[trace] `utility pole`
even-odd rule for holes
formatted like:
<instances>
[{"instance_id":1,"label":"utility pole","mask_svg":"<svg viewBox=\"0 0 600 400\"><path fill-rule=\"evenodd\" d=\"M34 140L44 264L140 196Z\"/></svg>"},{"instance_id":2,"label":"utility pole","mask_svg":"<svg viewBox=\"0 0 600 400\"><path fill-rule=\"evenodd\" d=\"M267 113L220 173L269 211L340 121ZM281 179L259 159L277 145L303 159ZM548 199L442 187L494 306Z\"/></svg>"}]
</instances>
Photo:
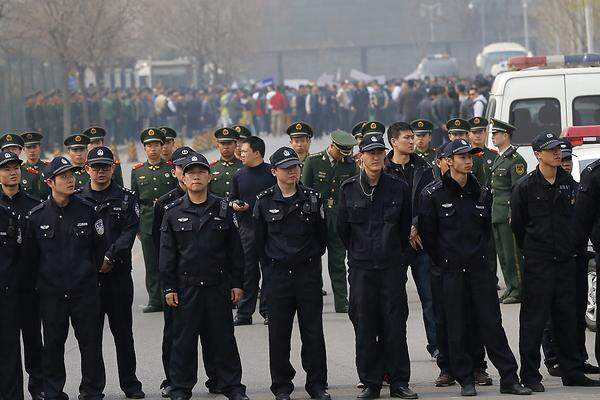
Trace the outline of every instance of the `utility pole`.
<instances>
[{"instance_id":1,"label":"utility pole","mask_svg":"<svg viewBox=\"0 0 600 400\"><path fill-rule=\"evenodd\" d=\"M528 0L522 0L523 14L524 35L525 45L526 50L530 50L529 36L528 17Z\"/></svg>"},{"instance_id":2,"label":"utility pole","mask_svg":"<svg viewBox=\"0 0 600 400\"><path fill-rule=\"evenodd\" d=\"M430 32L430 42L435 42L434 21L434 15L441 16L441 3L436 3L434 4L420 4L420 13L421 17L429 16Z\"/></svg>"},{"instance_id":3,"label":"utility pole","mask_svg":"<svg viewBox=\"0 0 600 400\"><path fill-rule=\"evenodd\" d=\"M584 12L586 32L587 48L587 53L594 53L594 34L593 17L592 2L589 0L585 0L585 5Z\"/></svg>"}]
</instances>

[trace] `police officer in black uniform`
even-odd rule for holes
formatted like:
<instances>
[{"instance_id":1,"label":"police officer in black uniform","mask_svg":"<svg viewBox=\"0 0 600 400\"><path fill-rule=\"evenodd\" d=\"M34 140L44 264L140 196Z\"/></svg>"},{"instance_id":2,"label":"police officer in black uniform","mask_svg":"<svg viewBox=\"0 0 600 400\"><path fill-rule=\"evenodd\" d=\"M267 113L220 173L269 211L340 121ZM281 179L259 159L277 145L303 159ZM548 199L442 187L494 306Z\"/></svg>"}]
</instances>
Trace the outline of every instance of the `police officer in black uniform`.
<instances>
[{"instance_id":1,"label":"police officer in black uniform","mask_svg":"<svg viewBox=\"0 0 600 400\"><path fill-rule=\"evenodd\" d=\"M327 231L319 192L299 184L301 162L296 152L291 147L281 147L269 158L273 174L277 180L277 184L259 194L253 212L256 245L263 258L272 264L271 297L269 308L269 354L272 383L271 390L278 400L289 400L294 387L292 380L296 373L290 362L290 345L294 316L297 312L302 341L302 362L307 374L305 387L311 398L322 400L331 399L326 390L327 380L326 354L322 320L323 302L321 291L321 258L325 250Z\"/></svg>"},{"instance_id":2,"label":"police officer in black uniform","mask_svg":"<svg viewBox=\"0 0 600 400\"><path fill-rule=\"evenodd\" d=\"M583 362L576 339L576 308L575 257L579 245L576 227L573 221L577 186L572 176L561 168L561 141L551 133L541 133L532 140L532 148L539 163L536 169L521 179L513 190L511 198L511 226L518 246L522 249L524 262L524 274L520 315L520 332L521 378L525 386L537 392L545 391L539 371L540 361L540 348L544 327L549 317L552 318L553 332L557 342L557 353L563 385L568 386L600 386L600 381L592 380L584 375Z\"/></svg>"},{"instance_id":3,"label":"police officer in black uniform","mask_svg":"<svg viewBox=\"0 0 600 400\"><path fill-rule=\"evenodd\" d=\"M120 386L127 398L139 399L145 397L141 383L136 376L136 359L132 326L133 281L131 274L132 267L131 252L139 225L139 205L136 195L130 190L120 186L112 180L116 165L112 151L104 146L91 149L87 154L86 171L91 180L75 192L93 205L104 224L106 238L104 262L111 271L100 276L102 312L108 317L109 325L115 341Z\"/></svg>"},{"instance_id":4,"label":"police officer in black uniform","mask_svg":"<svg viewBox=\"0 0 600 400\"><path fill-rule=\"evenodd\" d=\"M25 368L29 376L28 388L33 400L43 399L42 347L41 324L39 306L39 299L35 290L34 277L20 272L18 286L18 304L20 328L23 336ZM17 215L21 227L24 227L26 219L31 209L40 204L39 200L28 193L20 186L21 176L21 161L15 153L5 152L0 154L0 204L5 206ZM18 271L27 272L29 261L28 257L20 257Z\"/></svg>"},{"instance_id":5,"label":"police officer in black uniform","mask_svg":"<svg viewBox=\"0 0 600 400\"><path fill-rule=\"evenodd\" d=\"M241 364L234 334L231 303L239 301L242 295L243 269L243 252L239 235L233 223L233 217L226 200L208 193L208 183L210 179L210 166L202 154L191 154L183 163L183 179L188 193L166 207L161 229L159 268L167 305L173 308L173 341L169 372L172 388L169 396L175 400L189 399L197 379L197 351L199 335L207 335L219 358L218 370L223 392L229 399L246 400L245 386L241 384Z\"/></svg>"},{"instance_id":6,"label":"police officer in black uniform","mask_svg":"<svg viewBox=\"0 0 600 400\"><path fill-rule=\"evenodd\" d=\"M30 214L27 229L25 250L37 280L37 289L40 295L40 305L43 328L43 363L45 400L64 399L66 395L62 392L65 384L64 352L70 321L75 333L81 354L81 366L82 378L79 390L80 399L102 400L105 383L105 373L102 355L102 319L98 271L105 273L110 270L110 265L104 261L104 225L91 203L73 194L75 189L74 167L66 157L56 157L49 163L44 172L45 179L52 191L50 198L34 208Z\"/></svg>"},{"instance_id":7,"label":"police officer in black uniform","mask_svg":"<svg viewBox=\"0 0 600 400\"><path fill-rule=\"evenodd\" d=\"M510 349L501 321L501 316L496 291L496 278L487 265L487 248L491 232L491 198L488 191L480 185L470 172L473 166L472 155L479 152L480 148L472 148L465 139L455 139L445 150L446 161L450 168L435 184L423 191L419 213L419 231L424 247L441 273L441 290L448 343L448 354L451 373L462 386L461 392L463 396L476 396L473 376L476 364L469 348L472 334L478 334L472 323L481 330L483 340L492 361L501 374L501 393L524 395L532 392L519 384L516 361Z\"/></svg>"},{"instance_id":8,"label":"police officer in black uniform","mask_svg":"<svg viewBox=\"0 0 600 400\"><path fill-rule=\"evenodd\" d=\"M2 248L2 257L0 257L0 322L0 356L2 361L0 365L0 399L9 399L24 400L20 350L19 325L13 322L19 319L19 299L18 286L19 278L18 274L22 263L19 262L21 248L22 234L18 215L5 204L3 200L0 204L0 244ZM7 152L0 152L0 171L3 187L8 180L9 169L20 171L21 160L13 153ZM12 180L17 187L20 179L20 175Z\"/></svg>"},{"instance_id":9,"label":"police officer in black uniform","mask_svg":"<svg viewBox=\"0 0 600 400\"><path fill-rule=\"evenodd\" d=\"M359 174L345 181L342 186L339 205L338 230L341 239L348 251L349 278L350 288L349 315L354 327L356 338L356 359L359 379L365 386L358 398L371 399L379 397L384 370L384 366L390 377L390 393L392 397L412 399L419 397L408 386L410 375L410 364L406 336L406 323L408 316L408 309L406 289L406 267L402 260L408 245L411 222L411 206L408 186L400 179L384 172L385 147L383 134L371 133L364 136L359 148L362 155L362 166Z\"/></svg>"}]
</instances>

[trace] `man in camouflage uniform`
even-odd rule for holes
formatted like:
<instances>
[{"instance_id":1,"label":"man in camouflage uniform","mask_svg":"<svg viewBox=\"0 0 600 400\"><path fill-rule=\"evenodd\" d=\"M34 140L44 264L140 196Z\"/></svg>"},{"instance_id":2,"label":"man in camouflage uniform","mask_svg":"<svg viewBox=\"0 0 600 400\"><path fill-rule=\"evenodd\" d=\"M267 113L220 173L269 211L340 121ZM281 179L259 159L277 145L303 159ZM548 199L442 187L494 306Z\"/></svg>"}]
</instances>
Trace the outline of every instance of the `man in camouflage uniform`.
<instances>
[{"instance_id":1,"label":"man in camouflage uniform","mask_svg":"<svg viewBox=\"0 0 600 400\"><path fill-rule=\"evenodd\" d=\"M431 139L434 126L433 123L425 119L417 119L410 123L411 126L415 135L415 154L424 159L430 166L434 167L436 158L435 151L430 146Z\"/></svg>"},{"instance_id":2,"label":"man in camouflage uniform","mask_svg":"<svg viewBox=\"0 0 600 400\"><path fill-rule=\"evenodd\" d=\"M157 128L164 133L165 138L165 142L162 149L162 159L166 161L170 161L174 150L175 139L177 136L177 132L173 129L169 127L165 126L160 126L162 127Z\"/></svg>"},{"instance_id":3,"label":"man in camouflage uniform","mask_svg":"<svg viewBox=\"0 0 600 400\"><path fill-rule=\"evenodd\" d=\"M84 186L89 180L89 176L84 168L86 161L87 151L87 147L91 140L87 136L80 134L72 135L66 138L63 143L67 149L67 155L73 165L80 168L74 170L75 184L76 190Z\"/></svg>"},{"instance_id":4,"label":"man in camouflage uniform","mask_svg":"<svg viewBox=\"0 0 600 400\"><path fill-rule=\"evenodd\" d=\"M290 138L290 144L292 148L297 154L301 162L304 162L309 154L310 147L311 141L313 134L312 128L307 124L297 122L292 124L288 127L286 131Z\"/></svg>"},{"instance_id":5,"label":"man in camouflage uniform","mask_svg":"<svg viewBox=\"0 0 600 400\"><path fill-rule=\"evenodd\" d=\"M92 150L94 148L98 147L105 146L106 129L96 126L92 126L81 132L91 140L87 147L88 151ZM123 177L121 165L119 160L115 158L114 162L115 168L112 179L115 183L122 187L124 187Z\"/></svg>"},{"instance_id":6,"label":"man in camouflage uniform","mask_svg":"<svg viewBox=\"0 0 600 400\"><path fill-rule=\"evenodd\" d=\"M305 160L301 178L303 185L314 189L322 195L327 226L327 243L328 265L334 297L335 312L346 313L348 310L346 267L345 262L346 250L337 233L337 223L339 192L341 185L344 181L357 173L357 168L351 152L356 143L356 139L349 133L342 131L334 131L331 135L331 144L325 150L308 156ZM302 122L301 131L306 131L311 128Z\"/></svg>"},{"instance_id":7,"label":"man in camouflage uniform","mask_svg":"<svg viewBox=\"0 0 600 400\"><path fill-rule=\"evenodd\" d=\"M243 165L241 161L235 157L235 153L237 146L237 142L239 138L239 134L235 129L225 127L215 131L214 135L217 141L217 148L221 156L220 159L210 164L211 178L209 185L209 192L219 197L228 198L230 191L230 183L233 176Z\"/></svg>"},{"instance_id":8,"label":"man in camouflage uniform","mask_svg":"<svg viewBox=\"0 0 600 400\"><path fill-rule=\"evenodd\" d=\"M177 186L177 179L172 176L172 166L161 159L162 150L165 140L164 133L157 128L147 128L141 133L140 138L147 156L148 160L134 166L131 175L131 190L138 195L140 203L140 232L139 236L142 246L146 272L146 286L149 297L148 303L143 309L144 313L162 311L163 298L159 284L157 250L154 244L152 236L154 205L157 199Z\"/></svg>"},{"instance_id":9,"label":"man in camouflage uniform","mask_svg":"<svg viewBox=\"0 0 600 400\"><path fill-rule=\"evenodd\" d=\"M25 192L34 197L41 200L47 199L50 193L50 189L45 182L43 178L42 173L48 162L41 160L41 143L43 136L37 132L26 132L21 134L24 144L24 151L26 156L26 160L22 165L21 186Z\"/></svg>"},{"instance_id":10,"label":"man in camouflage uniform","mask_svg":"<svg viewBox=\"0 0 600 400\"><path fill-rule=\"evenodd\" d=\"M492 230L499 260L507 288L500 298L504 304L519 303L521 298L521 255L516 243L509 223L510 213L510 199L513 188L519 179L527 173L527 164L521 155L517 152L517 148L510 143L515 127L507 123L491 118L492 141L498 148L499 154L492 164L490 186L492 193Z\"/></svg>"},{"instance_id":11,"label":"man in camouflage uniform","mask_svg":"<svg viewBox=\"0 0 600 400\"><path fill-rule=\"evenodd\" d=\"M491 169L494 161L498 154L497 152L486 147L488 120L482 117L474 117L469 120L471 127L468 137L469 141L473 147L481 148L483 152L473 158L473 170L478 172L477 173L476 177L482 186L488 186L491 178Z\"/></svg>"}]
</instances>

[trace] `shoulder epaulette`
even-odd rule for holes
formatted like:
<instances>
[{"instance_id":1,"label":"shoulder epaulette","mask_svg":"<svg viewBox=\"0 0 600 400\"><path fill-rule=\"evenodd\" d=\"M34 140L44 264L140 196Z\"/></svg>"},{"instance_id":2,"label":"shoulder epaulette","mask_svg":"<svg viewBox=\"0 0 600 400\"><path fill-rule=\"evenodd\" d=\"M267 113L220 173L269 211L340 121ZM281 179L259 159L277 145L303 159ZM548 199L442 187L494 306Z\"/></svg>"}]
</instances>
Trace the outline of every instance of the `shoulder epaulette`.
<instances>
[{"instance_id":1,"label":"shoulder epaulette","mask_svg":"<svg viewBox=\"0 0 600 400\"><path fill-rule=\"evenodd\" d=\"M180 204L183 201L183 197L181 197L168 204L164 207L165 212Z\"/></svg>"},{"instance_id":2,"label":"shoulder epaulette","mask_svg":"<svg viewBox=\"0 0 600 400\"><path fill-rule=\"evenodd\" d=\"M358 179L358 175L356 175L349 178L343 182L342 183L340 187L341 188L350 183L354 182Z\"/></svg>"},{"instance_id":3,"label":"shoulder epaulette","mask_svg":"<svg viewBox=\"0 0 600 400\"><path fill-rule=\"evenodd\" d=\"M489 150L493 153L498 154L498 150L494 149L487 148L489 149L487 150Z\"/></svg>"},{"instance_id":4,"label":"shoulder epaulette","mask_svg":"<svg viewBox=\"0 0 600 400\"><path fill-rule=\"evenodd\" d=\"M135 193L130 189L123 186L121 186L115 183L115 184L119 190L125 193L130 195L134 195Z\"/></svg>"},{"instance_id":5,"label":"shoulder epaulette","mask_svg":"<svg viewBox=\"0 0 600 400\"><path fill-rule=\"evenodd\" d=\"M44 208L46 203L47 202L41 202L41 203L37 205L30 210L29 215L31 215L40 210Z\"/></svg>"},{"instance_id":6,"label":"shoulder epaulette","mask_svg":"<svg viewBox=\"0 0 600 400\"><path fill-rule=\"evenodd\" d=\"M219 160L216 160L214 161L209 164L210 166L214 166L217 165L218 161Z\"/></svg>"},{"instance_id":7,"label":"shoulder epaulette","mask_svg":"<svg viewBox=\"0 0 600 400\"><path fill-rule=\"evenodd\" d=\"M141 162L137 164L132 167L132 170L135 170L145 165L143 164L145 163Z\"/></svg>"},{"instance_id":8,"label":"shoulder epaulette","mask_svg":"<svg viewBox=\"0 0 600 400\"><path fill-rule=\"evenodd\" d=\"M114 160L114 164L117 165L119 165L120 164L120 160Z\"/></svg>"},{"instance_id":9,"label":"shoulder epaulette","mask_svg":"<svg viewBox=\"0 0 600 400\"><path fill-rule=\"evenodd\" d=\"M172 161L170 160L168 160L164 163L167 163L165 164L172 167L174 165Z\"/></svg>"},{"instance_id":10,"label":"shoulder epaulette","mask_svg":"<svg viewBox=\"0 0 600 400\"><path fill-rule=\"evenodd\" d=\"M276 186L273 186L263 191L257 195L257 199L259 199L269 194L275 193L274 192L274 187Z\"/></svg>"},{"instance_id":11,"label":"shoulder epaulette","mask_svg":"<svg viewBox=\"0 0 600 400\"><path fill-rule=\"evenodd\" d=\"M307 159L310 158L315 158L322 157L324 152L325 151L322 151L318 152L310 154L306 157Z\"/></svg>"},{"instance_id":12,"label":"shoulder epaulette","mask_svg":"<svg viewBox=\"0 0 600 400\"><path fill-rule=\"evenodd\" d=\"M443 187L443 184L441 180L437 180L433 182L426 186L424 190L426 190L428 194L432 194Z\"/></svg>"},{"instance_id":13,"label":"shoulder epaulette","mask_svg":"<svg viewBox=\"0 0 600 400\"><path fill-rule=\"evenodd\" d=\"M83 187L78 187L80 188L75 189L74 194L81 194L83 190Z\"/></svg>"},{"instance_id":14,"label":"shoulder epaulette","mask_svg":"<svg viewBox=\"0 0 600 400\"><path fill-rule=\"evenodd\" d=\"M503 156L506 158L513 156L516 152L517 151L517 147L516 146L512 146L503 153Z\"/></svg>"},{"instance_id":15,"label":"shoulder epaulette","mask_svg":"<svg viewBox=\"0 0 600 400\"><path fill-rule=\"evenodd\" d=\"M30 166L26 168L26 171L32 174L37 175L39 174L39 171L33 167Z\"/></svg>"},{"instance_id":16,"label":"shoulder epaulette","mask_svg":"<svg viewBox=\"0 0 600 400\"><path fill-rule=\"evenodd\" d=\"M593 170L599 166L600 164L600 159L597 160L589 164L585 169L591 172Z\"/></svg>"}]
</instances>

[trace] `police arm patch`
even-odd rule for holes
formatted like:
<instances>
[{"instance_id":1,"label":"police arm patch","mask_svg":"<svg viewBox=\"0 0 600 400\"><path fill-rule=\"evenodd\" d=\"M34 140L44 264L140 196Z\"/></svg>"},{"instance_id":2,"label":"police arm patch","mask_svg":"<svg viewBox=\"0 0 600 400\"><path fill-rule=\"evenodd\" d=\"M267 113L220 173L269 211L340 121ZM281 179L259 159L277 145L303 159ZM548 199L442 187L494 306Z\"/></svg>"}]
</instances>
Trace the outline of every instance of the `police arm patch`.
<instances>
[{"instance_id":1,"label":"police arm patch","mask_svg":"<svg viewBox=\"0 0 600 400\"><path fill-rule=\"evenodd\" d=\"M97 233L97 234L102 236L104 233L104 227L103 222L100 218L99 220L95 222L94 226Z\"/></svg>"}]
</instances>

